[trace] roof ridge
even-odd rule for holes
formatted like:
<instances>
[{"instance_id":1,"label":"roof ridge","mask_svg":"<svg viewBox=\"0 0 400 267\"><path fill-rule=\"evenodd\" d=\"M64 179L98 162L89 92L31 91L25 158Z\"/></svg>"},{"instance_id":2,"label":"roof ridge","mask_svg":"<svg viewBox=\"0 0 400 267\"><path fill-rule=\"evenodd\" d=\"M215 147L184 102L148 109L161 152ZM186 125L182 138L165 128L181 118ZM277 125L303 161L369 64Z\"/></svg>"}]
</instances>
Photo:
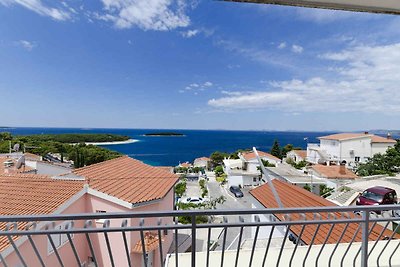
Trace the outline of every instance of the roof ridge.
<instances>
[{"instance_id":1,"label":"roof ridge","mask_svg":"<svg viewBox=\"0 0 400 267\"><path fill-rule=\"evenodd\" d=\"M124 158L129 158L129 156L125 155L121 155L121 156L111 159L96 163L86 166L81 167L76 169L74 169L74 171L78 171L85 170L89 168L101 165L103 165L112 161L115 161L120 160Z\"/></svg>"}]
</instances>

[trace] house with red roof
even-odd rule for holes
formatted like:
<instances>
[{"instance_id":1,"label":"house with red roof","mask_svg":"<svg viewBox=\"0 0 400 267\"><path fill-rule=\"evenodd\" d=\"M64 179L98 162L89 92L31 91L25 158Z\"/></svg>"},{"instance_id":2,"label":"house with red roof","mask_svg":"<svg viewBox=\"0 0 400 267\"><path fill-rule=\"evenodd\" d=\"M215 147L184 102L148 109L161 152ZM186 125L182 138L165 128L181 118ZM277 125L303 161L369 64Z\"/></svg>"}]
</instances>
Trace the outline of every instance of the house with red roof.
<instances>
[{"instance_id":1,"label":"house with red roof","mask_svg":"<svg viewBox=\"0 0 400 267\"><path fill-rule=\"evenodd\" d=\"M54 177L43 175L18 173L12 174L0 174L0 215L17 215L62 214L127 212L138 211L136 212L169 211L174 209L174 186L178 180L178 176L161 168L153 167L131 158L124 156L118 158L81 168L65 174ZM130 258L133 266L142 266L143 262L142 251L143 245L146 249L148 262L155 262L150 266L160 266L158 259L165 256L172 242L172 231L163 231L161 238L163 255L160 255L159 241L159 235L147 230L144 234L144 245L138 232L126 232ZM32 237L46 266L59 266L57 256L52 245L46 236L41 235ZM63 235L52 235L54 245L65 266L76 266L76 257L68 244L69 240ZM114 266L126 266L126 254L120 233L109 233L108 237L114 251ZM76 234L73 239L82 266L89 266L93 258L84 235ZM19 258L6 236L0 236L0 252L8 266L20 266ZM29 260L29 266L41 266L38 258L34 253L27 239L14 237L14 243L25 259ZM93 243L93 249L99 266L112 266L108 253L107 245L104 239L96 239ZM126 222L128 226L139 226L139 219L131 219ZM111 227L121 227L122 219L111 221ZM94 227L103 228L104 221L99 220L94 222ZM55 229L63 229L66 225L56 224ZM144 222L155 224L154 217ZM78 221L76 226L83 227L83 221ZM23 229L27 225L19 224L19 229ZM6 225L2 224L0 230L4 230ZM45 225L37 225L40 230Z\"/></svg>"},{"instance_id":2,"label":"house with red roof","mask_svg":"<svg viewBox=\"0 0 400 267\"><path fill-rule=\"evenodd\" d=\"M320 143L318 144L308 144L307 151L307 161L316 164L329 164L332 162L338 165L344 162L347 166L352 167L359 163L364 163L375 154L379 153L384 154L389 147L394 147L396 140L392 139L390 135L383 137L367 133L340 133L319 137Z\"/></svg>"},{"instance_id":3,"label":"house with red roof","mask_svg":"<svg viewBox=\"0 0 400 267\"><path fill-rule=\"evenodd\" d=\"M327 234L332 226L328 224L313 224L305 225L303 230L301 225L294 225L290 227L290 239L295 240L301 235L301 241L300 245L310 245L312 242L314 245L331 244L341 243L360 242L362 238L361 233L358 229L359 223L351 223L347 226L344 224L336 224L328 237ZM273 178L272 182L280 198L283 208L303 208L314 207L312 208L337 206L337 205L322 197L316 195L300 187L281 181ZM251 190L250 193L254 199L252 202L253 208L264 209L280 208L276 200L269 184L265 183L263 185ZM370 242L378 239L383 240L385 236L390 236L393 232L384 228L378 224L371 228L369 238ZM269 221L284 221L289 219L282 214L274 214L270 216L259 215L260 220L264 222ZM260 229L259 238L262 239L268 238L271 231L271 227L266 227ZM273 237L283 237L286 230L286 227L278 227L273 233ZM304 214L306 220L315 220L313 212ZM301 220L302 214L291 214L291 220ZM319 213L321 220L328 220L330 215L326 213ZM332 213L337 219L343 215L339 212ZM353 214L347 214L351 217L357 216ZM340 237L345 230L346 234ZM354 241L351 240L355 234ZM317 226L319 229L317 232Z\"/></svg>"},{"instance_id":4,"label":"house with red roof","mask_svg":"<svg viewBox=\"0 0 400 267\"><path fill-rule=\"evenodd\" d=\"M229 186L256 186L262 184L261 173L259 167L259 162L254 152L243 152L238 154L239 159L223 159L224 171L227 175L228 183ZM263 161L267 161L269 164L276 165L281 163L281 159L278 158L266 152L258 151L258 154Z\"/></svg>"}]
</instances>

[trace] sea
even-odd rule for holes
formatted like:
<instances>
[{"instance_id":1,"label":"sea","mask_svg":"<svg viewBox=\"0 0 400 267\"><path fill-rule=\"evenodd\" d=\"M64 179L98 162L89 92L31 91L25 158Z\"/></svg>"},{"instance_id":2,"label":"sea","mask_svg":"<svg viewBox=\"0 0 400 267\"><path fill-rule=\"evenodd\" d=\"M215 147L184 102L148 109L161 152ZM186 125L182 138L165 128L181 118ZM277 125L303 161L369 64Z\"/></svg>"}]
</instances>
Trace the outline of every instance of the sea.
<instances>
[{"instance_id":1,"label":"sea","mask_svg":"<svg viewBox=\"0 0 400 267\"><path fill-rule=\"evenodd\" d=\"M317 137L325 135L332 134L332 132L310 132L282 131L241 131L219 130L181 130L171 129L167 130L163 129L105 129L96 128L92 129L84 128L34 128L22 127L20 128L6 128L0 129L0 131L7 131L15 135L48 134L73 133L105 133L125 135L138 141L133 143L116 145L104 145L102 147L116 151L154 166L175 166L182 162L192 162L196 157L208 156L215 151L219 151L231 153L239 149L251 149L253 146L262 151L269 152L275 139L282 146L289 144L305 149L308 143L319 143ZM143 136L147 133L156 133L159 132L174 132L183 134L183 136Z\"/></svg>"}]
</instances>

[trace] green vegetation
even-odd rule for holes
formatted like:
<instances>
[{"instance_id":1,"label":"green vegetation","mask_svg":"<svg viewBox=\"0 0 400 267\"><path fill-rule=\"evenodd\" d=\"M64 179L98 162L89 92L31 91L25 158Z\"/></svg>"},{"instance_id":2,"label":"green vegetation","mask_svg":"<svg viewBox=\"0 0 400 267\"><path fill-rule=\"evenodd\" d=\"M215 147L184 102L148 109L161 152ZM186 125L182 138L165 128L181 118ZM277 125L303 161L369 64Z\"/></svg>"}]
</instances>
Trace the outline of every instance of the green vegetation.
<instances>
[{"instance_id":1,"label":"green vegetation","mask_svg":"<svg viewBox=\"0 0 400 267\"><path fill-rule=\"evenodd\" d=\"M186 191L187 186L185 178L184 180L181 180L177 185L176 183L175 189L175 193L178 197L182 197L183 195Z\"/></svg>"},{"instance_id":2,"label":"green vegetation","mask_svg":"<svg viewBox=\"0 0 400 267\"><path fill-rule=\"evenodd\" d=\"M225 196L221 196L219 197L214 199L210 199L210 201L205 202L201 204L186 203L182 203L182 202L176 204L177 208L180 210L201 209L215 209L217 208L217 204L223 204L226 200ZM182 216L178 217L178 222L184 224L188 224L192 223L192 217L190 216ZM203 224L208 222L209 220L210 219L206 216L196 216L196 223L200 224L203 223ZM212 219L211 217L210 220Z\"/></svg>"},{"instance_id":3,"label":"green vegetation","mask_svg":"<svg viewBox=\"0 0 400 267\"><path fill-rule=\"evenodd\" d=\"M16 137L22 140L26 140L38 142L47 142L49 141L63 143L74 143L97 142L105 142L124 141L129 140L128 136L117 135L111 134L76 134L72 133L70 134L48 134L36 135L18 136Z\"/></svg>"},{"instance_id":4,"label":"green vegetation","mask_svg":"<svg viewBox=\"0 0 400 267\"><path fill-rule=\"evenodd\" d=\"M307 184L304 186L303 187L304 189L311 192L311 186Z\"/></svg>"},{"instance_id":5,"label":"green vegetation","mask_svg":"<svg viewBox=\"0 0 400 267\"><path fill-rule=\"evenodd\" d=\"M322 184L319 186L320 192L320 196L325 198L331 195L331 194L334 190L334 188L331 188L324 184Z\"/></svg>"},{"instance_id":6,"label":"green vegetation","mask_svg":"<svg viewBox=\"0 0 400 267\"><path fill-rule=\"evenodd\" d=\"M127 137L103 134L98 135L96 134L92 135L88 134L79 135L73 134L69 137L68 134L55 135L41 135L19 136L13 136L8 133L0 133L0 153L9 153L9 141L11 141L11 145L20 144L22 149L24 148L26 152L28 152L39 155L44 156L49 153L60 153L62 162L66 159L73 161L76 168L85 166L122 156L120 153L96 146L92 145L88 145L81 143L75 145L69 144L75 142L84 140L88 142L104 140L111 141L109 140L116 141L117 138L121 139L130 138ZM91 139L87 138L91 135ZM108 136L112 136L111 140ZM54 140L50 138L54 136Z\"/></svg>"},{"instance_id":7,"label":"green vegetation","mask_svg":"<svg viewBox=\"0 0 400 267\"><path fill-rule=\"evenodd\" d=\"M361 176L378 175L382 174L387 175L393 175L400 170L400 141L398 140L394 147L388 148L385 154L376 154L365 163L360 163L357 169L356 173Z\"/></svg>"},{"instance_id":8,"label":"green vegetation","mask_svg":"<svg viewBox=\"0 0 400 267\"><path fill-rule=\"evenodd\" d=\"M199 183L201 191L202 191L201 196L203 198L207 196L208 194L208 190L206 186L206 180L202 179L200 181L199 179Z\"/></svg>"},{"instance_id":9,"label":"green vegetation","mask_svg":"<svg viewBox=\"0 0 400 267\"><path fill-rule=\"evenodd\" d=\"M278 140L275 139L272 147L270 152L271 154L272 155L276 157L281 159L282 157L282 153Z\"/></svg>"},{"instance_id":10,"label":"green vegetation","mask_svg":"<svg viewBox=\"0 0 400 267\"><path fill-rule=\"evenodd\" d=\"M217 176L216 179L216 181L222 185L226 183L227 181L227 175L225 174L220 175L222 176Z\"/></svg>"},{"instance_id":11,"label":"green vegetation","mask_svg":"<svg viewBox=\"0 0 400 267\"><path fill-rule=\"evenodd\" d=\"M289 158L286 159L286 163L287 163L291 165L295 168L297 169L301 169L307 166L307 162L303 160L298 163L296 163L293 159Z\"/></svg>"},{"instance_id":12,"label":"green vegetation","mask_svg":"<svg viewBox=\"0 0 400 267\"><path fill-rule=\"evenodd\" d=\"M275 167L275 164L271 163L267 160L261 159L262 163L263 163L264 167Z\"/></svg>"},{"instance_id":13,"label":"green vegetation","mask_svg":"<svg viewBox=\"0 0 400 267\"><path fill-rule=\"evenodd\" d=\"M181 133L169 132L160 132L156 133L147 133L143 135L145 136L183 136L185 135Z\"/></svg>"},{"instance_id":14,"label":"green vegetation","mask_svg":"<svg viewBox=\"0 0 400 267\"><path fill-rule=\"evenodd\" d=\"M220 166L215 167L214 172L217 177L222 176L220 175L224 174L224 172L223 167L219 165Z\"/></svg>"}]
</instances>

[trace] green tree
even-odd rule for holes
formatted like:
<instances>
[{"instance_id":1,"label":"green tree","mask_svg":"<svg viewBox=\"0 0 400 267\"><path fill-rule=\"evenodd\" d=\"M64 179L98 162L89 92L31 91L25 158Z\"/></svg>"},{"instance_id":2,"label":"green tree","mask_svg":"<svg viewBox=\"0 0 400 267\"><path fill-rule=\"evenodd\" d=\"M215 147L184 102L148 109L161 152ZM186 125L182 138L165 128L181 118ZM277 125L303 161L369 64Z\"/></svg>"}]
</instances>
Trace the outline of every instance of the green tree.
<instances>
[{"instance_id":1,"label":"green tree","mask_svg":"<svg viewBox=\"0 0 400 267\"><path fill-rule=\"evenodd\" d=\"M229 155L227 153L218 151L216 151L210 155L211 162L213 166L217 166L222 164L224 159L227 158L228 158Z\"/></svg>"},{"instance_id":2,"label":"green tree","mask_svg":"<svg viewBox=\"0 0 400 267\"><path fill-rule=\"evenodd\" d=\"M271 149L271 155L275 156L276 157L281 159L282 158L282 154L280 146L278 140L275 139L273 145Z\"/></svg>"},{"instance_id":3,"label":"green tree","mask_svg":"<svg viewBox=\"0 0 400 267\"><path fill-rule=\"evenodd\" d=\"M311 186L307 184L304 186L303 187L304 189L311 192Z\"/></svg>"},{"instance_id":4,"label":"green tree","mask_svg":"<svg viewBox=\"0 0 400 267\"><path fill-rule=\"evenodd\" d=\"M214 170L216 176L218 177L222 175L223 173L224 175L224 171L222 166L217 166Z\"/></svg>"},{"instance_id":5,"label":"green tree","mask_svg":"<svg viewBox=\"0 0 400 267\"><path fill-rule=\"evenodd\" d=\"M10 132L1 132L0 135L0 141L3 141L12 140L13 138Z\"/></svg>"},{"instance_id":6,"label":"green tree","mask_svg":"<svg viewBox=\"0 0 400 267\"><path fill-rule=\"evenodd\" d=\"M319 186L320 192L320 196L324 197L325 198L331 195L331 194L334 190L334 188L331 188L324 184L322 184Z\"/></svg>"}]
</instances>

